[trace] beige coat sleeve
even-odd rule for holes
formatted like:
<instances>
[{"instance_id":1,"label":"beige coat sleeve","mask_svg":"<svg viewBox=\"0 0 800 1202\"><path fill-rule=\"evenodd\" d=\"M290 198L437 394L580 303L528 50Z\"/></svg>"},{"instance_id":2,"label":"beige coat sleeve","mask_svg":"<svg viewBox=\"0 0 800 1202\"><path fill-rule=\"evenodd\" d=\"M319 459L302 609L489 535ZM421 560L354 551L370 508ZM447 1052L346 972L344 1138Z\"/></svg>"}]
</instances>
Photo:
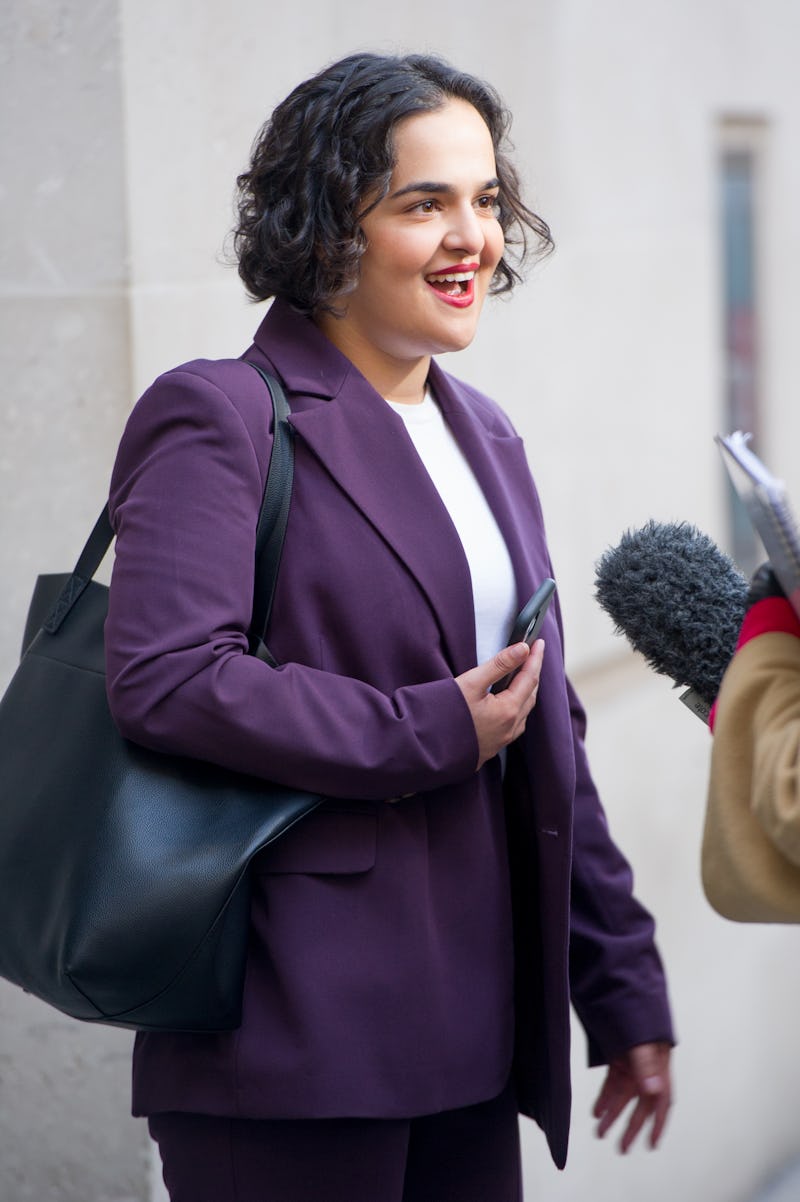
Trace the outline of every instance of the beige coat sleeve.
<instances>
[{"instance_id":1,"label":"beige coat sleeve","mask_svg":"<svg viewBox=\"0 0 800 1202\"><path fill-rule=\"evenodd\" d=\"M800 922L800 639L789 633L765 633L749 641L735 656L723 680L718 700L702 855L703 885L709 901L723 916L740 921Z\"/></svg>"}]
</instances>

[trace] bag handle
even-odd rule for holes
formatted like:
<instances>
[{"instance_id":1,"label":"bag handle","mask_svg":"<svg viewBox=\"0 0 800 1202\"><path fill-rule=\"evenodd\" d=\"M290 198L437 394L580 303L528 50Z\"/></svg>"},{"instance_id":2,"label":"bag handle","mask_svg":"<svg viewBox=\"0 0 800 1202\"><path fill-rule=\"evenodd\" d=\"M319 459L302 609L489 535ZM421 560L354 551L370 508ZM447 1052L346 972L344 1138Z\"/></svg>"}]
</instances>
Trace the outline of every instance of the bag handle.
<instances>
[{"instance_id":1,"label":"bag handle","mask_svg":"<svg viewBox=\"0 0 800 1202\"><path fill-rule=\"evenodd\" d=\"M262 377L270 394L273 416L273 444L257 526L255 551L256 569L253 614L248 639L251 653L275 667L275 662L264 642L274 599L291 498L294 462L293 430L288 420L290 407L280 382L257 365L243 360ZM113 540L114 534L106 504L98 517L74 568L43 625L43 629L52 634L56 633L70 611L91 581Z\"/></svg>"}]
</instances>

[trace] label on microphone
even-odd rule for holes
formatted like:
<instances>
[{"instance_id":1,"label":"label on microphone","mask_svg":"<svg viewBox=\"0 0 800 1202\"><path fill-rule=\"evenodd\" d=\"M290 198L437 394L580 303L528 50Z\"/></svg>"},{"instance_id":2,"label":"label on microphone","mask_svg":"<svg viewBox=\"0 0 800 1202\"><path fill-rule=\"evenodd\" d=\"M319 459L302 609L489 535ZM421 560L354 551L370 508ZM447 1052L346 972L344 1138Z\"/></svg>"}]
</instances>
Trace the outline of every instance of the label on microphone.
<instances>
[{"instance_id":1,"label":"label on microphone","mask_svg":"<svg viewBox=\"0 0 800 1202\"><path fill-rule=\"evenodd\" d=\"M703 698L693 689L689 688L679 696L680 701L685 705L705 723L708 724L711 707L707 701Z\"/></svg>"}]
</instances>

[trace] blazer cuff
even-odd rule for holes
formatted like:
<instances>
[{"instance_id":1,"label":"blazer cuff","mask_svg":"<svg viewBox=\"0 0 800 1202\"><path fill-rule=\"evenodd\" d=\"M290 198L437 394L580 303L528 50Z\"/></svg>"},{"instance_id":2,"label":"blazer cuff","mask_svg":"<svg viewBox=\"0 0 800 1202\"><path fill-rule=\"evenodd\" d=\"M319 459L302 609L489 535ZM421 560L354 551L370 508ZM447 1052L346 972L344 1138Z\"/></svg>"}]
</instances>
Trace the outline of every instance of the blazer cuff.
<instances>
[{"instance_id":1,"label":"blazer cuff","mask_svg":"<svg viewBox=\"0 0 800 1202\"><path fill-rule=\"evenodd\" d=\"M672 1021L668 999L665 991L633 998L630 1006L621 1005L619 1010L598 1008L580 1016L587 1038L587 1061L589 1068L606 1064L629 1051L632 1047L647 1043L666 1043L673 1047L677 1042Z\"/></svg>"}]
</instances>

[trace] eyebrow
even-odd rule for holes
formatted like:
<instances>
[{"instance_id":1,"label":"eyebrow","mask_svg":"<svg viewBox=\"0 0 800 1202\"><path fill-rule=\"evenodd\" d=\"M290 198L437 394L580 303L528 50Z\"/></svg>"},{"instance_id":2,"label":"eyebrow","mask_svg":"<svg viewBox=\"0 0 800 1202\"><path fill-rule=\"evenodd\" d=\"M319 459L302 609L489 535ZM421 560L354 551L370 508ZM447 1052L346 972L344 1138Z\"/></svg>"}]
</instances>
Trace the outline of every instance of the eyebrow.
<instances>
[{"instance_id":1,"label":"eyebrow","mask_svg":"<svg viewBox=\"0 0 800 1202\"><path fill-rule=\"evenodd\" d=\"M410 193L441 194L450 195L454 194L455 190L452 185L443 182L431 181L418 181L413 182L390 194L386 199L394 199L402 197ZM476 191L492 190L500 186L499 178L493 178L478 187Z\"/></svg>"}]
</instances>

